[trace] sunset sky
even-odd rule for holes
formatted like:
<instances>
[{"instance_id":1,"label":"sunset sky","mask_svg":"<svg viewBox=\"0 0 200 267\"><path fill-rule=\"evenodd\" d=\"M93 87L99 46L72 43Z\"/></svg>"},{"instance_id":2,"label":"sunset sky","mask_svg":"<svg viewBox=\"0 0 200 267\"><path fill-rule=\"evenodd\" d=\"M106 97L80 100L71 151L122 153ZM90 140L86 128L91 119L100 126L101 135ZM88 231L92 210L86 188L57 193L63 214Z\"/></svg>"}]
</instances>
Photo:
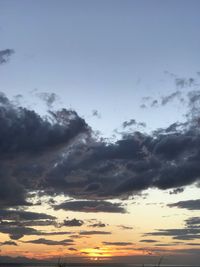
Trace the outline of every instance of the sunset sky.
<instances>
[{"instance_id":1,"label":"sunset sky","mask_svg":"<svg viewBox=\"0 0 200 267\"><path fill-rule=\"evenodd\" d=\"M199 57L200 45L200 0L69 0L0 0L0 262L20 256L25 259L54 260L62 259L75 262L88 261L100 261L138 263L154 263L163 256L163 263L196 264L200 262L200 65Z\"/></svg>"}]
</instances>

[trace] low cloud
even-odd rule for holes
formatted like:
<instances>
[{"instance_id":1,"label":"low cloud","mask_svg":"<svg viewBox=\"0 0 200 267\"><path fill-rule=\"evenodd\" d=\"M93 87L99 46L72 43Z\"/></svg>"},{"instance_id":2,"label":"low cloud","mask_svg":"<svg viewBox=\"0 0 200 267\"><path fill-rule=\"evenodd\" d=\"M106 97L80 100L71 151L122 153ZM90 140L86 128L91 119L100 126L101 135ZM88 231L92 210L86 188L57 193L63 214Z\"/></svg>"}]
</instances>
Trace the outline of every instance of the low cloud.
<instances>
[{"instance_id":1,"label":"low cloud","mask_svg":"<svg viewBox=\"0 0 200 267\"><path fill-rule=\"evenodd\" d=\"M3 241L5 242L0 242L0 246L6 246L4 245L9 246L17 246L17 243L13 241Z\"/></svg>"},{"instance_id":2,"label":"low cloud","mask_svg":"<svg viewBox=\"0 0 200 267\"><path fill-rule=\"evenodd\" d=\"M39 239L24 241L22 242L25 243L40 244L41 244L53 246L57 246L57 245L61 246L72 245L74 241L71 239L67 239L59 241L53 240L43 239L45 238L41 238Z\"/></svg>"},{"instance_id":3,"label":"low cloud","mask_svg":"<svg viewBox=\"0 0 200 267\"><path fill-rule=\"evenodd\" d=\"M63 226L74 227L78 226L82 226L84 223L84 221L80 220L78 220L74 218L75 219L69 220L64 220L63 224L61 225Z\"/></svg>"},{"instance_id":4,"label":"low cloud","mask_svg":"<svg viewBox=\"0 0 200 267\"><path fill-rule=\"evenodd\" d=\"M8 62L8 61L10 57L14 52L14 50L10 49L4 49L6 50L1 50L0 53L0 65Z\"/></svg>"},{"instance_id":5,"label":"low cloud","mask_svg":"<svg viewBox=\"0 0 200 267\"><path fill-rule=\"evenodd\" d=\"M197 200L190 200L175 202L177 203L168 204L169 207L175 207L183 209L194 210L200 210L200 199L195 199Z\"/></svg>"},{"instance_id":6,"label":"low cloud","mask_svg":"<svg viewBox=\"0 0 200 267\"><path fill-rule=\"evenodd\" d=\"M133 243L131 242L102 242L103 245L112 246L126 246L133 245Z\"/></svg>"},{"instance_id":7,"label":"low cloud","mask_svg":"<svg viewBox=\"0 0 200 267\"><path fill-rule=\"evenodd\" d=\"M103 139L96 138L93 131L87 124L75 111L64 109L56 111L50 111L46 117L42 117L33 110L14 105L4 94L0 94L0 151L1 155L0 174L0 207L4 210L9 208L29 206L33 205L29 196L31 191L41 195L53 196L63 194L78 200L63 203L53 206L55 210L61 209L74 211L91 212L125 213L125 207L119 203L112 203L107 199L125 199L132 195L139 195L143 191L150 188L167 189L173 190L199 182L200 173L199 156L200 158L199 147L200 142L199 125L197 120L197 103L200 99L197 91L190 95L191 113L186 122L181 124L175 122L167 128L159 129L150 134L138 132L123 134L121 138L115 142L108 142ZM189 203L182 202L171 204L171 207L176 206L193 210L199 210L199 199Z\"/></svg>"},{"instance_id":8,"label":"low cloud","mask_svg":"<svg viewBox=\"0 0 200 267\"><path fill-rule=\"evenodd\" d=\"M59 210L60 209L73 211L82 212L99 212L118 213L125 213L125 209L118 203L113 203L106 201L68 201L55 206L54 207L55 210Z\"/></svg>"},{"instance_id":9,"label":"low cloud","mask_svg":"<svg viewBox=\"0 0 200 267\"><path fill-rule=\"evenodd\" d=\"M148 243L152 243L159 242L159 241L152 239L143 239L139 241L141 242Z\"/></svg>"},{"instance_id":10,"label":"low cloud","mask_svg":"<svg viewBox=\"0 0 200 267\"><path fill-rule=\"evenodd\" d=\"M110 235L111 233L112 232L104 231L82 231L78 234L83 235L87 235L85 236L90 235Z\"/></svg>"},{"instance_id":11,"label":"low cloud","mask_svg":"<svg viewBox=\"0 0 200 267\"><path fill-rule=\"evenodd\" d=\"M99 222L97 223L95 223L88 226L91 227L98 228L102 228L106 227L106 224Z\"/></svg>"},{"instance_id":12,"label":"low cloud","mask_svg":"<svg viewBox=\"0 0 200 267\"><path fill-rule=\"evenodd\" d=\"M48 232L37 230L34 228L22 226L18 226L9 224L2 222L0 224L0 233L8 234L12 240L17 240L23 237L24 236L28 235L45 236L50 236L68 234L72 234L72 232L61 231L59 232Z\"/></svg>"}]
</instances>

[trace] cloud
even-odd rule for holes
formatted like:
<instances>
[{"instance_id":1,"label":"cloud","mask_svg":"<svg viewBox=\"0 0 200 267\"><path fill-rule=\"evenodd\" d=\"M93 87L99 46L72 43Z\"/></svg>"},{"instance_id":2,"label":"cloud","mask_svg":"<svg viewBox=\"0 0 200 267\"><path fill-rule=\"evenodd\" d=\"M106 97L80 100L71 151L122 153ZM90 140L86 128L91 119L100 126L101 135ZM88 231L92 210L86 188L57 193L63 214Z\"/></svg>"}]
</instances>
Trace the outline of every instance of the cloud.
<instances>
[{"instance_id":1,"label":"cloud","mask_svg":"<svg viewBox=\"0 0 200 267\"><path fill-rule=\"evenodd\" d=\"M43 174L54 160L59 157L58 151L60 147L65 148L71 140L84 133L89 132L89 128L83 119L79 117L75 111L63 109L55 112L50 112L48 118L44 118L40 116L35 112L22 107L14 106L5 95L1 93L0 98L0 122L1 126L0 131L0 150L1 156L0 181L0 206L7 206L30 205L26 200L27 198L27 189L32 190L38 189L38 185L42 190L42 184Z\"/></svg>"},{"instance_id":2,"label":"cloud","mask_svg":"<svg viewBox=\"0 0 200 267\"><path fill-rule=\"evenodd\" d=\"M17 243L13 241L3 241L5 242L0 242L0 246L6 246L4 245L11 246L17 246Z\"/></svg>"},{"instance_id":3,"label":"cloud","mask_svg":"<svg viewBox=\"0 0 200 267\"><path fill-rule=\"evenodd\" d=\"M173 194L178 194L183 192L184 190L184 188L176 188L174 189L168 193L172 195Z\"/></svg>"},{"instance_id":4,"label":"cloud","mask_svg":"<svg viewBox=\"0 0 200 267\"><path fill-rule=\"evenodd\" d=\"M59 241L54 240L50 240L42 238L38 239L25 241L22 242L25 243L40 244L41 244L53 246L56 245L56 246L59 245L59 246L62 245L60 246L72 245L74 241L71 239L67 239Z\"/></svg>"},{"instance_id":5,"label":"cloud","mask_svg":"<svg viewBox=\"0 0 200 267\"><path fill-rule=\"evenodd\" d=\"M35 95L39 97L39 98L45 102L48 108L48 109L52 109L54 103L58 101L59 99L59 97L54 93L41 92L37 92L37 91L36 89Z\"/></svg>"},{"instance_id":6,"label":"cloud","mask_svg":"<svg viewBox=\"0 0 200 267\"><path fill-rule=\"evenodd\" d=\"M126 246L133 245L133 243L131 242L103 242L102 241L103 245L112 246Z\"/></svg>"},{"instance_id":7,"label":"cloud","mask_svg":"<svg viewBox=\"0 0 200 267\"><path fill-rule=\"evenodd\" d=\"M71 247L69 248L68 249L68 250L73 251L77 251L77 249L72 247Z\"/></svg>"},{"instance_id":8,"label":"cloud","mask_svg":"<svg viewBox=\"0 0 200 267\"><path fill-rule=\"evenodd\" d=\"M194 240L199 238L200 236L200 228L185 228L181 229L160 229L154 232L150 232L144 235L147 236L170 236L174 239L179 240Z\"/></svg>"},{"instance_id":9,"label":"cloud","mask_svg":"<svg viewBox=\"0 0 200 267\"><path fill-rule=\"evenodd\" d=\"M166 96L163 96L162 98L162 102L161 103L163 106L174 100L175 98L179 98L180 99L182 95L183 94L179 91L175 91L177 92L174 92Z\"/></svg>"},{"instance_id":10,"label":"cloud","mask_svg":"<svg viewBox=\"0 0 200 267\"><path fill-rule=\"evenodd\" d=\"M133 126L146 127L146 124L143 122L138 122L134 119L132 119L128 121L124 121L122 124L122 126L125 130L125 128Z\"/></svg>"},{"instance_id":11,"label":"cloud","mask_svg":"<svg viewBox=\"0 0 200 267\"><path fill-rule=\"evenodd\" d=\"M101 117L101 115L98 110L92 110L92 116L97 117L99 120Z\"/></svg>"},{"instance_id":12,"label":"cloud","mask_svg":"<svg viewBox=\"0 0 200 267\"><path fill-rule=\"evenodd\" d=\"M200 246L200 243L186 243L186 245L195 246Z\"/></svg>"},{"instance_id":13,"label":"cloud","mask_svg":"<svg viewBox=\"0 0 200 267\"><path fill-rule=\"evenodd\" d=\"M152 239L142 239L144 240L140 240L140 242L151 243L159 242L159 241Z\"/></svg>"},{"instance_id":14,"label":"cloud","mask_svg":"<svg viewBox=\"0 0 200 267\"><path fill-rule=\"evenodd\" d=\"M200 229L200 217L191 217L185 220L187 228L188 227L199 227Z\"/></svg>"},{"instance_id":15,"label":"cloud","mask_svg":"<svg viewBox=\"0 0 200 267\"><path fill-rule=\"evenodd\" d=\"M106 224L100 222L96 223L89 225L91 227L97 228L95 227L100 228L106 227Z\"/></svg>"},{"instance_id":16,"label":"cloud","mask_svg":"<svg viewBox=\"0 0 200 267\"><path fill-rule=\"evenodd\" d=\"M118 203L113 203L106 201L88 201L80 200L78 201L70 201L59 204L54 206L54 209L57 210L61 209L66 210L82 212L99 212L118 213L125 213L125 209Z\"/></svg>"},{"instance_id":17,"label":"cloud","mask_svg":"<svg viewBox=\"0 0 200 267\"><path fill-rule=\"evenodd\" d=\"M185 124L174 123L168 127L149 133L134 132L125 134L117 141L111 142L101 139L96 139L91 128L87 124L75 111L63 109L58 111L50 111L46 117L42 117L35 112L26 108L16 106L2 93L0 99L0 152L1 156L0 173L0 207L4 210L10 207L21 207L33 205L30 195L30 191L41 195L52 196L63 194L78 200L63 203L53 206L55 210L60 209L87 212L104 212L125 213L125 208L119 203L113 203L106 200L111 199L124 199L150 188L157 188L162 190L171 189L171 190L200 182L199 149L200 139L198 121L189 118ZM191 103L197 103L198 93L193 92L193 96L190 96ZM48 219L43 219L48 224ZM41 219L37 219L38 224Z\"/></svg>"},{"instance_id":18,"label":"cloud","mask_svg":"<svg viewBox=\"0 0 200 267\"><path fill-rule=\"evenodd\" d=\"M193 210L200 210L200 199L195 199L197 200L190 200L175 202L177 203L168 204L169 207L175 207L184 209Z\"/></svg>"},{"instance_id":19,"label":"cloud","mask_svg":"<svg viewBox=\"0 0 200 267\"><path fill-rule=\"evenodd\" d=\"M111 233L112 232L104 231L82 231L78 234L83 235L87 235L85 236L90 235L110 235Z\"/></svg>"},{"instance_id":20,"label":"cloud","mask_svg":"<svg viewBox=\"0 0 200 267\"><path fill-rule=\"evenodd\" d=\"M75 219L69 220L64 220L63 224L61 225L64 226L73 227L80 226L81 226L85 223L81 220L78 220L74 218Z\"/></svg>"},{"instance_id":21,"label":"cloud","mask_svg":"<svg viewBox=\"0 0 200 267\"><path fill-rule=\"evenodd\" d=\"M63 231L57 232L48 232L37 230L34 228L23 226L18 226L15 224L4 223L4 221L2 222L0 222L0 233L8 234L12 240L17 240L21 238L26 235L46 236L51 236L68 234L72 234L72 232Z\"/></svg>"},{"instance_id":22,"label":"cloud","mask_svg":"<svg viewBox=\"0 0 200 267\"><path fill-rule=\"evenodd\" d=\"M23 220L27 221L32 220L30 221L34 220L53 219L53 220L57 218L54 216L43 213L39 213L27 211L19 210L0 210L0 220Z\"/></svg>"},{"instance_id":23,"label":"cloud","mask_svg":"<svg viewBox=\"0 0 200 267\"><path fill-rule=\"evenodd\" d=\"M8 62L8 61L10 57L14 52L14 50L10 49L4 49L6 50L1 50L0 53L0 65Z\"/></svg>"},{"instance_id":24,"label":"cloud","mask_svg":"<svg viewBox=\"0 0 200 267\"><path fill-rule=\"evenodd\" d=\"M134 227L122 225L118 225L118 227L124 230L132 230L133 228Z\"/></svg>"}]
</instances>

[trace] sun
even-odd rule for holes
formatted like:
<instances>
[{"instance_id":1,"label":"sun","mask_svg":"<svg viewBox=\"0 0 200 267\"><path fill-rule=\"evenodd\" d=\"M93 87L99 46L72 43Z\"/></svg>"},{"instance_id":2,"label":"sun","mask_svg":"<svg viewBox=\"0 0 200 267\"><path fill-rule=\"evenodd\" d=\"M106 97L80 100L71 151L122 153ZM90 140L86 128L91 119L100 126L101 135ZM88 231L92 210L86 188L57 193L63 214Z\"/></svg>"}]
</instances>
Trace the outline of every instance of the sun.
<instances>
[{"instance_id":1,"label":"sun","mask_svg":"<svg viewBox=\"0 0 200 267\"><path fill-rule=\"evenodd\" d=\"M100 260L100 258L109 257L113 256L112 255L107 249L103 248L95 249L97 248L88 248L81 250L81 252L86 253L87 253L87 254L90 258L91 260L96 261Z\"/></svg>"}]
</instances>

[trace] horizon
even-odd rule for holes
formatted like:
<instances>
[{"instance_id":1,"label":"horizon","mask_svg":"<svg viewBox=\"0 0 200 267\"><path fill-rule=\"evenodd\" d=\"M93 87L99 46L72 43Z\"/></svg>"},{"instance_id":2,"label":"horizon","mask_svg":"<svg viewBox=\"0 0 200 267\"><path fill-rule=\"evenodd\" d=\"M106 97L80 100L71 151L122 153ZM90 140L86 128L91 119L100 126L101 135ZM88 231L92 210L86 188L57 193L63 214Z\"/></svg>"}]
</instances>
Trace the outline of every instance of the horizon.
<instances>
[{"instance_id":1,"label":"horizon","mask_svg":"<svg viewBox=\"0 0 200 267\"><path fill-rule=\"evenodd\" d=\"M42 0L0 0L0 157L0 262L38 262L63 260L69 263L96 264L149 264L158 265L161 258L161 265L199 265L200 259L200 113L200 63L198 57L200 46L199 28L200 24L199 10L200 4L199 0L175 0L171 1L149 0Z\"/></svg>"}]
</instances>

